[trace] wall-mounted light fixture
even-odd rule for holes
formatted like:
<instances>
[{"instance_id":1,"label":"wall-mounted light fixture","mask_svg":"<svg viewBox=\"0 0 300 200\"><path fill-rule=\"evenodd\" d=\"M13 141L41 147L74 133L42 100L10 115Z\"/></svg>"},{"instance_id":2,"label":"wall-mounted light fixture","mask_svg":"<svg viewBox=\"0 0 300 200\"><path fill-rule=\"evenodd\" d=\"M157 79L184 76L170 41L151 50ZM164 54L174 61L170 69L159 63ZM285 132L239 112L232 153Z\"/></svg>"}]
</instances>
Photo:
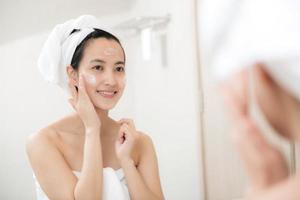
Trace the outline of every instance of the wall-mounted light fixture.
<instances>
[{"instance_id":1,"label":"wall-mounted light fixture","mask_svg":"<svg viewBox=\"0 0 300 200\"><path fill-rule=\"evenodd\" d=\"M171 18L169 14L168 15L160 17L145 17L147 16L140 17L136 17L132 19L122 22L114 27L114 28L118 30L125 31L127 36L128 35L136 35L141 37L142 53L144 61L145 60L149 60L151 59L152 49L152 39L153 35L152 33L156 31L160 31L166 29L167 26L170 21ZM166 46L166 32L164 32L160 39L161 39L161 48L163 64L166 65L166 60L168 60L164 57L167 55L166 52L167 47Z\"/></svg>"}]
</instances>

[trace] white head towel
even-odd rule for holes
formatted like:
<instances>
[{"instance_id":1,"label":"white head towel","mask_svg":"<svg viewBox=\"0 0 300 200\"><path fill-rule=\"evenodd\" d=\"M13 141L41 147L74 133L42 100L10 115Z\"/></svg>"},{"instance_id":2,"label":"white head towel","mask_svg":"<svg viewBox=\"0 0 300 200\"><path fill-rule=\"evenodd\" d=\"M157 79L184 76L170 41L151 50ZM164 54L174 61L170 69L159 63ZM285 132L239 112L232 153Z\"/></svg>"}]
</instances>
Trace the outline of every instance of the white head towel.
<instances>
[{"instance_id":1,"label":"white head towel","mask_svg":"<svg viewBox=\"0 0 300 200\"><path fill-rule=\"evenodd\" d=\"M52 31L46 41L43 47L38 60L38 67L44 79L50 82L59 85L63 89L69 94L68 83L68 77L66 71L66 67L71 64L71 60L76 48L86 36L90 33L94 31L93 27L100 29L98 23L97 19L93 16L89 15L83 15L76 19L72 19L62 24L58 24ZM70 35L70 33L75 29L79 29L80 31L75 32Z\"/></svg>"}]
</instances>

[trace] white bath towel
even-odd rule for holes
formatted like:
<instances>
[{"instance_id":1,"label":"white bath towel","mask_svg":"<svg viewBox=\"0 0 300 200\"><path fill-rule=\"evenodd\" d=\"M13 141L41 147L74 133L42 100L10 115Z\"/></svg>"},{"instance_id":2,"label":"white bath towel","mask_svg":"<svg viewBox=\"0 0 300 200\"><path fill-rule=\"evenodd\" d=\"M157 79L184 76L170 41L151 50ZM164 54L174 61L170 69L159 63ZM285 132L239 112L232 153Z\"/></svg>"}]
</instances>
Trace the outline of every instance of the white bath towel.
<instances>
[{"instance_id":1,"label":"white bath towel","mask_svg":"<svg viewBox=\"0 0 300 200\"><path fill-rule=\"evenodd\" d=\"M251 67L254 63L261 62L265 64L273 77L284 87L290 91L300 99L300 7L300 1L296 0L204 0L200 7L199 23L200 31L200 45L202 48L204 62L209 68L214 68L218 78L223 79L227 78L236 71L244 67Z\"/></svg>"},{"instance_id":2,"label":"white bath towel","mask_svg":"<svg viewBox=\"0 0 300 200\"><path fill-rule=\"evenodd\" d=\"M122 169L116 170L113 169L109 167L105 167L107 168L103 168L103 190L102 199L105 200L130 200L130 196L128 190L127 183L125 179L124 173ZM37 200L49 200L49 199L42 189L35 176L33 175L36 187L36 190ZM80 172L76 171L72 172L78 177L80 177Z\"/></svg>"}]
</instances>

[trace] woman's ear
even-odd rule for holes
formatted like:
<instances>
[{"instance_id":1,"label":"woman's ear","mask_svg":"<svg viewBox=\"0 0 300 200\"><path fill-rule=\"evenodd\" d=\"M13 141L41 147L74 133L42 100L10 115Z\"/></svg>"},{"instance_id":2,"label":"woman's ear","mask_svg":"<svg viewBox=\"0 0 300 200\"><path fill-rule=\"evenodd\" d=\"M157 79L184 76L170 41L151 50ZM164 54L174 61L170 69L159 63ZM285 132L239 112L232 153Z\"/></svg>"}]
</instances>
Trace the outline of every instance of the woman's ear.
<instances>
[{"instance_id":1,"label":"woman's ear","mask_svg":"<svg viewBox=\"0 0 300 200\"><path fill-rule=\"evenodd\" d=\"M66 69L69 80L73 80L76 84L74 85L78 86L78 72L70 65L68 65Z\"/></svg>"}]
</instances>

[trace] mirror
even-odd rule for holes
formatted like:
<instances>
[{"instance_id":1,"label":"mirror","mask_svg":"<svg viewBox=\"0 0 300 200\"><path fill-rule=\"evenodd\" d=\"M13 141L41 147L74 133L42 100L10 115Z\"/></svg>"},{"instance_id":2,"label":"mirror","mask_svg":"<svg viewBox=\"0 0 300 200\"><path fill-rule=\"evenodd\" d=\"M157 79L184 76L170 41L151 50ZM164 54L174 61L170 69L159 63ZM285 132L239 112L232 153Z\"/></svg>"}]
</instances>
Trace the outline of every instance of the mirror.
<instances>
[{"instance_id":1,"label":"mirror","mask_svg":"<svg viewBox=\"0 0 300 200\"><path fill-rule=\"evenodd\" d=\"M37 60L44 42L52 29L55 25L83 14L90 14L96 16L103 25L116 29L119 33L126 52L127 64L127 84L126 89L120 101L110 114L116 120L124 117L134 119L137 129L146 133L152 138L157 154L161 181L164 194L166 199L178 200L187 199L201 199L204 193L201 158L202 152L200 131L202 130L200 116L203 111L199 81L200 75L198 65L197 44L194 25L195 16L192 12L195 8L195 1L176 1L114 0L60 1L56 0L42 2L34 0L28 1L1 1L0 6L0 22L2 29L0 41L0 52L2 64L0 71L0 86L1 92L0 115L2 139L0 141L1 150L0 155L2 159L0 168L1 186L0 199L35 199L35 187L32 176L32 172L25 151L25 141L28 136L73 111L61 89L55 85L50 84L43 80L37 68Z\"/></svg>"}]
</instances>

